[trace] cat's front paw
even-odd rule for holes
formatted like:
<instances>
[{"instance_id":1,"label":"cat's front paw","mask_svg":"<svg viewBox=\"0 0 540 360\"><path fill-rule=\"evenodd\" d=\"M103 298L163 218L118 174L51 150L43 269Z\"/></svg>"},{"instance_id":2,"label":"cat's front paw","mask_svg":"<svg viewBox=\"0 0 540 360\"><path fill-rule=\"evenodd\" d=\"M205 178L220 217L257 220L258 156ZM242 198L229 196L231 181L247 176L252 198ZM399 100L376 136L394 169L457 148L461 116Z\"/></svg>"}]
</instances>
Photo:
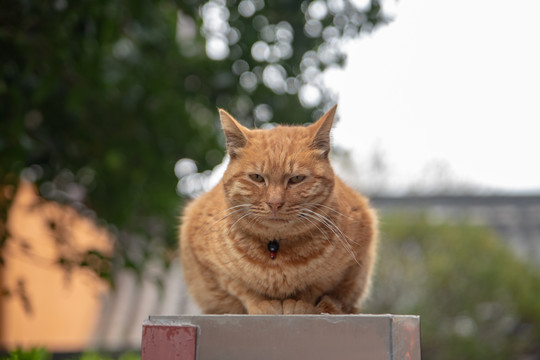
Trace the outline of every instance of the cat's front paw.
<instances>
[{"instance_id":1,"label":"cat's front paw","mask_svg":"<svg viewBox=\"0 0 540 360\"><path fill-rule=\"evenodd\" d=\"M262 301L258 303L253 307L249 311L250 314L265 315L296 314L314 314L318 313L317 309L312 305L308 303L301 300L287 299L283 301L277 300L268 300Z\"/></svg>"}]
</instances>

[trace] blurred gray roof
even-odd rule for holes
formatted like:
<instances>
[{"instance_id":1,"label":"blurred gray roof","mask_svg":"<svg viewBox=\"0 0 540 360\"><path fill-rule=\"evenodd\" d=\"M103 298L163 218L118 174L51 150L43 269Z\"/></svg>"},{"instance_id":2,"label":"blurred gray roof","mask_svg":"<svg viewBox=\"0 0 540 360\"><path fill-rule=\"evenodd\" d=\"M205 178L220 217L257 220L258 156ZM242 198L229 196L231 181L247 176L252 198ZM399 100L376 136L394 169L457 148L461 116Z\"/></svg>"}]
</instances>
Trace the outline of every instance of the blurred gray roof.
<instances>
[{"instance_id":1,"label":"blurred gray roof","mask_svg":"<svg viewBox=\"0 0 540 360\"><path fill-rule=\"evenodd\" d=\"M462 223L491 227L519 256L540 263L540 196L459 196L449 195L447 196L415 196L393 197L377 196L371 198L373 206L379 210L381 214L398 212L402 211L409 212L425 213L429 219L435 222Z\"/></svg>"}]
</instances>

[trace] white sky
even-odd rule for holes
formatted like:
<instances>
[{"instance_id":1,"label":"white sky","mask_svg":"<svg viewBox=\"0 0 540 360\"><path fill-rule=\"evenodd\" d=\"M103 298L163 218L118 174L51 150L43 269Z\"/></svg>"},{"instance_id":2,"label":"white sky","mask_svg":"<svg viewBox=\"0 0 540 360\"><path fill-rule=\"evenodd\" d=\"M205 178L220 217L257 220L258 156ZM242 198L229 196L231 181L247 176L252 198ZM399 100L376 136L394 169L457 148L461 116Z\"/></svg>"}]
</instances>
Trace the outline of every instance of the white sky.
<instances>
[{"instance_id":1,"label":"white sky","mask_svg":"<svg viewBox=\"0 0 540 360\"><path fill-rule=\"evenodd\" d=\"M400 0L397 4L394 21L347 45L348 61L344 71L331 70L324 77L328 86L338 91L340 120L334 131L334 143L351 150L361 178L367 176L368 160L377 148L383 155L389 169L389 191L402 191L419 182L428 173L445 167L455 181L475 184L482 189L515 192L540 191L540 42L540 0Z\"/></svg>"}]
</instances>

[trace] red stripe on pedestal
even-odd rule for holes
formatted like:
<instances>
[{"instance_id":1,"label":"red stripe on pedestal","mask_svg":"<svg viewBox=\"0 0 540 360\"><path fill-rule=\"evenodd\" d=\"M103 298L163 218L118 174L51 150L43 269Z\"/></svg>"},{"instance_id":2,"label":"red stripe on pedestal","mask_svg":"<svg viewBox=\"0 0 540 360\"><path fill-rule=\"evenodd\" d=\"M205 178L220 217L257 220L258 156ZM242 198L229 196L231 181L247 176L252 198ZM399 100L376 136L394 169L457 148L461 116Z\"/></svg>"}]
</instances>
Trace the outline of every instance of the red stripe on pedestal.
<instances>
[{"instance_id":1,"label":"red stripe on pedestal","mask_svg":"<svg viewBox=\"0 0 540 360\"><path fill-rule=\"evenodd\" d=\"M144 325L143 330L141 352L141 360L196 360L197 327L192 325Z\"/></svg>"}]
</instances>

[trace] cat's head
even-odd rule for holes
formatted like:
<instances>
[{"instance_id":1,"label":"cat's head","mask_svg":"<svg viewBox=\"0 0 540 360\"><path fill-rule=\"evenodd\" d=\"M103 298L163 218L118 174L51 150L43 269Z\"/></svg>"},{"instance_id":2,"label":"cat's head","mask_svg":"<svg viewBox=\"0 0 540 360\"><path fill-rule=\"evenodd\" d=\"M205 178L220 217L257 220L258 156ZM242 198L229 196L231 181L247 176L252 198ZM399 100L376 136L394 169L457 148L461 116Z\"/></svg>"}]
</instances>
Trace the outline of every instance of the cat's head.
<instances>
[{"instance_id":1,"label":"cat's head","mask_svg":"<svg viewBox=\"0 0 540 360\"><path fill-rule=\"evenodd\" d=\"M305 127L299 126L279 126L270 130L248 129L240 124L224 110L220 110L221 123L226 137L227 150L230 157L230 162L224 176L223 182L228 205L238 210L238 216L246 215L244 220L239 225L271 228L284 230L299 225L298 222L307 223L301 214L307 214L318 206L323 206L332 193L334 185L334 173L329 161L330 143L330 134L336 110L336 105L313 124Z\"/></svg>"}]
</instances>

